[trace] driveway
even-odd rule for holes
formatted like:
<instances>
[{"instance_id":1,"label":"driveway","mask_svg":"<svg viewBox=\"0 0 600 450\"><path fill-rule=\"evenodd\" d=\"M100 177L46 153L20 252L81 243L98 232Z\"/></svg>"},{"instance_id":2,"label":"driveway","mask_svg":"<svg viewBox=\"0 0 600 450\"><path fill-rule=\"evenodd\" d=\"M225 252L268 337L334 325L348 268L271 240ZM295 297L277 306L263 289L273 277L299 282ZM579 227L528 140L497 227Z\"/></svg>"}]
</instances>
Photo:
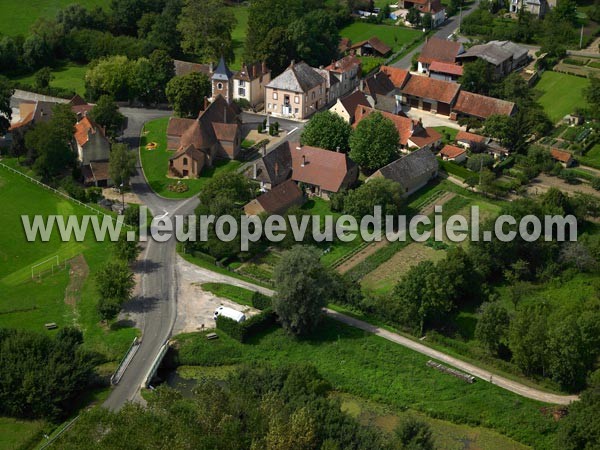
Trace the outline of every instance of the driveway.
<instances>
[{"instance_id":1,"label":"driveway","mask_svg":"<svg viewBox=\"0 0 600 450\"><path fill-rule=\"evenodd\" d=\"M431 113L431 112L416 108L406 108L402 111L410 118L415 119L421 119L425 127L440 127L442 126L464 131L467 128L460 126L457 122L452 120L447 116Z\"/></svg>"}]
</instances>

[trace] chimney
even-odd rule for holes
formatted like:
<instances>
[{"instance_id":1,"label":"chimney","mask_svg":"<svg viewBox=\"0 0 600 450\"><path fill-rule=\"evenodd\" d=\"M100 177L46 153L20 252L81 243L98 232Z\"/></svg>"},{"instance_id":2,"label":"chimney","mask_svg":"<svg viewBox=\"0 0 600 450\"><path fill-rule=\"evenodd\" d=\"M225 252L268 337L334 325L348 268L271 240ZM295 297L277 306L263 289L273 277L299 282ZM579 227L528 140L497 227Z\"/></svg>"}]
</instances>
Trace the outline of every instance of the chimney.
<instances>
[{"instance_id":1,"label":"chimney","mask_svg":"<svg viewBox=\"0 0 600 450\"><path fill-rule=\"evenodd\" d=\"M339 153L340 151L340 146L336 146L336 152Z\"/></svg>"},{"instance_id":2,"label":"chimney","mask_svg":"<svg viewBox=\"0 0 600 450\"><path fill-rule=\"evenodd\" d=\"M296 60L292 59L290 65L290 67L293 67L295 65L295 61Z\"/></svg>"},{"instance_id":3,"label":"chimney","mask_svg":"<svg viewBox=\"0 0 600 450\"><path fill-rule=\"evenodd\" d=\"M266 61L263 60L262 63L262 68L261 66L262 72L264 75L267 71Z\"/></svg>"},{"instance_id":4,"label":"chimney","mask_svg":"<svg viewBox=\"0 0 600 450\"><path fill-rule=\"evenodd\" d=\"M359 90L362 91L364 90L364 79L361 78L359 84Z\"/></svg>"},{"instance_id":5,"label":"chimney","mask_svg":"<svg viewBox=\"0 0 600 450\"><path fill-rule=\"evenodd\" d=\"M214 70L213 62L211 61L209 64L209 71L211 75L213 74Z\"/></svg>"},{"instance_id":6,"label":"chimney","mask_svg":"<svg viewBox=\"0 0 600 450\"><path fill-rule=\"evenodd\" d=\"M306 156L304 155L302 155L302 162L301 167L305 167L306 165Z\"/></svg>"},{"instance_id":7,"label":"chimney","mask_svg":"<svg viewBox=\"0 0 600 450\"><path fill-rule=\"evenodd\" d=\"M202 109L206 110L208 107L208 99L206 95L204 98L204 108Z\"/></svg>"},{"instance_id":8,"label":"chimney","mask_svg":"<svg viewBox=\"0 0 600 450\"><path fill-rule=\"evenodd\" d=\"M253 179L257 179L257 165L255 162L253 165Z\"/></svg>"}]
</instances>

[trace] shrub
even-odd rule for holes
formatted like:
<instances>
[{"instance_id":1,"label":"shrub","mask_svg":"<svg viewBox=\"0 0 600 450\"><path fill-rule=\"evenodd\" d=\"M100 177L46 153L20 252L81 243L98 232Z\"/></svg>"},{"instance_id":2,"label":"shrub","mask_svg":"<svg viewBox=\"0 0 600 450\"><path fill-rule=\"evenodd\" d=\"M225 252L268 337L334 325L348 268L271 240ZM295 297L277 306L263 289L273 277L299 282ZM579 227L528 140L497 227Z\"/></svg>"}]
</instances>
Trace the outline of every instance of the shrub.
<instances>
[{"instance_id":1,"label":"shrub","mask_svg":"<svg viewBox=\"0 0 600 450\"><path fill-rule=\"evenodd\" d=\"M234 339L235 339L242 343L247 342L249 338L264 330L271 328L276 322L276 316L272 309L268 308L260 313L247 319L246 321L239 323L231 319L218 315L216 323L218 329L224 332Z\"/></svg>"},{"instance_id":2,"label":"shrub","mask_svg":"<svg viewBox=\"0 0 600 450\"><path fill-rule=\"evenodd\" d=\"M272 305L271 298L259 292L254 292L251 301L253 307L260 310L265 310L270 309Z\"/></svg>"},{"instance_id":3,"label":"shrub","mask_svg":"<svg viewBox=\"0 0 600 450\"><path fill-rule=\"evenodd\" d=\"M595 177L591 182L591 186L596 190L600 191L600 177Z\"/></svg>"}]
</instances>

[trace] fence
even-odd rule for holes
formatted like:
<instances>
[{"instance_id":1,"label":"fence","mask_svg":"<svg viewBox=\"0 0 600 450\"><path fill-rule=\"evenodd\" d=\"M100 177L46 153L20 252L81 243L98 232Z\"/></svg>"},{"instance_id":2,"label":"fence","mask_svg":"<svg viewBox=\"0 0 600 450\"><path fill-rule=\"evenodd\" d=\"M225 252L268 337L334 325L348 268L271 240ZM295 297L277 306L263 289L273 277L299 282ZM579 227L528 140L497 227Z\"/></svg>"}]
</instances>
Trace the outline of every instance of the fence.
<instances>
[{"instance_id":1,"label":"fence","mask_svg":"<svg viewBox=\"0 0 600 450\"><path fill-rule=\"evenodd\" d=\"M43 450L50 446L55 441L65 432L72 427L75 422L80 418L80 415L78 415L68 423L56 434L51 438L44 444L37 449L39 450Z\"/></svg>"},{"instance_id":2,"label":"fence","mask_svg":"<svg viewBox=\"0 0 600 450\"><path fill-rule=\"evenodd\" d=\"M114 217L99 210L70 196L65 193L51 187L34 178L29 176L24 173L9 166L1 162L0 161L0 166L7 170L11 172L19 175L23 177L29 181L45 189L76 204L93 212L98 215L109 217L111 220L116 221ZM133 228L132 226L123 223L124 227Z\"/></svg>"},{"instance_id":3,"label":"fence","mask_svg":"<svg viewBox=\"0 0 600 450\"><path fill-rule=\"evenodd\" d=\"M111 376L110 380L110 384L114 385L118 384L124 373L127 367L133 358L139 348L140 342L136 336L133 341L125 355L122 359L113 375Z\"/></svg>"}]
</instances>

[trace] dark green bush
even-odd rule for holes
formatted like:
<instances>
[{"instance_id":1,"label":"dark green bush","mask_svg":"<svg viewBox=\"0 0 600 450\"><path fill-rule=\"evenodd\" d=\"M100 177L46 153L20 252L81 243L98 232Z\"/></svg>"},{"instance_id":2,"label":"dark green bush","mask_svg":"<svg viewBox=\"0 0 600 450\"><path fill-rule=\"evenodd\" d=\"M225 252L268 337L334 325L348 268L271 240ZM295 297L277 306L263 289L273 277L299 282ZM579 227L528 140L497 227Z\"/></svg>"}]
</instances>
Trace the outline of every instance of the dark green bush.
<instances>
[{"instance_id":1,"label":"dark green bush","mask_svg":"<svg viewBox=\"0 0 600 450\"><path fill-rule=\"evenodd\" d=\"M272 309L269 308L264 310L260 313L247 319L246 321L239 323L226 317L218 316L216 322L217 328L240 342L244 343L251 337L262 331L269 329L276 323L276 316Z\"/></svg>"},{"instance_id":2,"label":"dark green bush","mask_svg":"<svg viewBox=\"0 0 600 450\"><path fill-rule=\"evenodd\" d=\"M251 302L253 307L260 310L265 310L271 308L272 305L271 298L259 292L255 292L252 297Z\"/></svg>"}]
</instances>

